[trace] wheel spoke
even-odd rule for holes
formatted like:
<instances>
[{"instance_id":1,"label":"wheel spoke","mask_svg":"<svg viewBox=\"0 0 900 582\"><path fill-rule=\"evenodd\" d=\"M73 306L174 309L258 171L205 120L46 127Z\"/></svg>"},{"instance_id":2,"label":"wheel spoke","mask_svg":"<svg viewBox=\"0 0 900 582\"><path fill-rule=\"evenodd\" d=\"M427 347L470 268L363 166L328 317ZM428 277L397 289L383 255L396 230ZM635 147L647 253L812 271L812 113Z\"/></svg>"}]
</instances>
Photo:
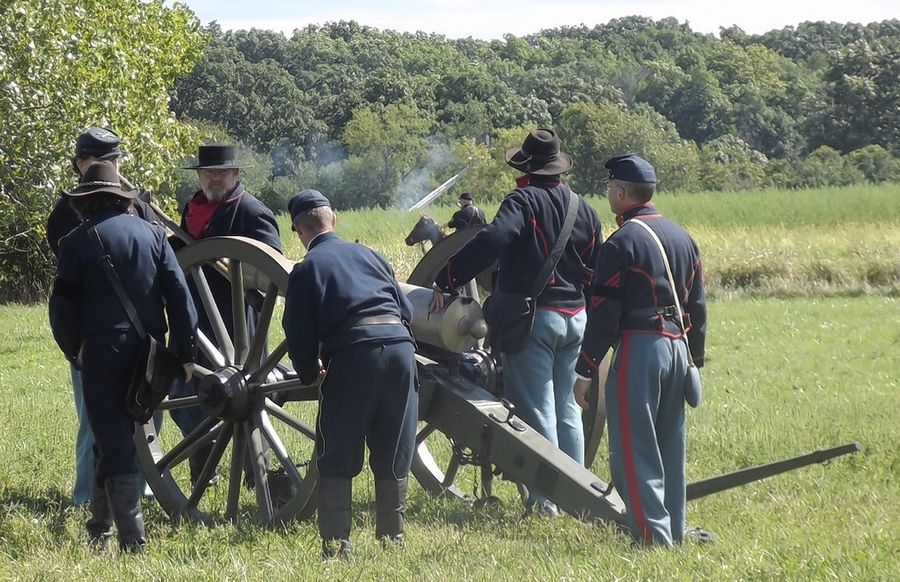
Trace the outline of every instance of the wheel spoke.
<instances>
[{"instance_id":1,"label":"wheel spoke","mask_svg":"<svg viewBox=\"0 0 900 582\"><path fill-rule=\"evenodd\" d=\"M245 455L246 443L245 433L241 425L235 424L233 431L233 440L231 464L229 477L228 494L225 514L225 518L237 522L239 501L241 490L241 480L243 464L243 460Z\"/></svg>"},{"instance_id":2,"label":"wheel spoke","mask_svg":"<svg viewBox=\"0 0 900 582\"><path fill-rule=\"evenodd\" d=\"M199 397L195 395L191 396L174 398L168 398L158 405L157 410L172 410L185 408L199 405Z\"/></svg>"},{"instance_id":3,"label":"wheel spoke","mask_svg":"<svg viewBox=\"0 0 900 582\"><path fill-rule=\"evenodd\" d=\"M266 397L265 406L265 410L270 414L309 438L315 440L316 436L315 430L304 423L289 413L270 399Z\"/></svg>"},{"instance_id":4,"label":"wheel spoke","mask_svg":"<svg viewBox=\"0 0 900 582\"><path fill-rule=\"evenodd\" d=\"M441 485L446 488L452 485L460 467L460 460L458 455L454 452L451 456L450 462Z\"/></svg>"},{"instance_id":5,"label":"wheel spoke","mask_svg":"<svg viewBox=\"0 0 900 582\"><path fill-rule=\"evenodd\" d=\"M283 468L297 488L301 486L303 480L295 464L291 459L285 446L275 431L267 412L263 411L260 414L260 426L266 439L270 445Z\"/></svg>"},{"instance_id":6,"label":"wheel spoke","mask_svg":"<svg viewBox=\"0 0 900 582\"><path fill-rule=\"evenodd\" d=\"M199 364L195 363L194 366L194 375L201 378L208 376L213 374L213 371Z\"/></svg>"},{"instance_id":7,"label":"wheel spoke","mask_svg":"<svg viewBox=\"0 0 900 582\"><path fill-rule=\"evenodd\" d=\"M224 367L227 365L226 357L219 351L202 330L198 329L196 331L198 345L201 351L215 366ZM205 370L209 372L209 369L203 368Z\"/></svg>"},{"instance_id":8,"label":"wheel spoke","mask_svg":"<svg viewBox=\"0 0 900 582\"><path fill-rule=\"evenodd\" d=\"M265 348L271 321L274 310L278 297L278 287L274 283L270 282L267 289L264 303L260 312L248 354L246 360L246 370L254 370L260 362L263 352Z\"/></svg>"},{"instance_id":9,"label":"wheel spoke","mask_svg":"<svg viewBox=\"0 0 900 582\"><path fill-rule=\"evenodd\" d=\"M216 436L221 427L216 430L211 430L219 421L215 418L207 418L202 421L199 425L180 442L176 445L156 463L157 470L161 473L168 469L170 469L181 462L201 447L206 444Z\"/></svg>"},{"instance_id":10,"label":"wheel spoke","mask_svg":"<svg viewBox=\"0 0 900 582\"><path fill-rule=\"evenodd\" d=\"M263 450L261 432L259 424L254 417L244 424L251 460L251 466L254 474L256 495L263 524L270 527L274 522L274 511L268 484L268 474L266 464L266 454Z\"/></svg>"},{"instance_id":11,"label":"wheel spoke","mask_svg":"<svg viewBox=\"0 0 900 582\"><path fill-rule=\"evenodd\" d=\"M308 387L298 380L297 378L268 383L267 383L260 386L260 391L265 394L270 394L274 392L303 388ZM317 387L318 383L315 384Z\"/></svg>"},{"instance_id":12,"label":"wheel spoke","mask_svg":"<svg viewBox=\"0 0 900 582\"><path fill-rule=\"evenodd\" d=\"M249 380L252 383L258 382L263 378L267 377L269 373L287 353L287 344L286 340L282 340L272 353L265 359L257 370L250 375Z\"/></svg>"},{"instance_id":13,"label":"wheel spoke","mask_svg":"<svg viewBox=\"0 0 900 582\"><path fill-rule=\"evenodd\" d=\"M227 363L234 363L234 347L226 328L219 308L215 301L202 267L193 267L191 270L196 286L216 339L218 347L222 350L224 356ZM233 318L236 322L241 311L233 312Z\"/></svg>"},{"instance_id":14,"label":"wheel spoke","mask_svg":"<svg viewBox=\"0 0 900 582\"><path fill-rule=\"evenodd\" d=\"M436 430L436 425L428 424L418 433L415 440L416 446L420 445L422 442Z\"/></svg>"},{"instance_id":15,"label":"wheel spoke","mask_svg":"<svg viewBox=\"0 0 900 582\"><path fill-rule=\"evenodd\" d=\"M231 258L229 266L229 276L231 285L232 307L234 338L234 363L241 365L245 362L249 345L245 298L245 290L243 278L243 269L241 261Z\"/></svg>"},{"instance_id":16,"label":"wheel spoke","mask_svg":"<svg viewBox=\"0 0 900 582\"><path fill-rule=\"evenodd\" d=\"M211 451L204 465L188 500L188 507L196 509L199 502L209 485L215 471L232 436L234 424L229 422L224 426Z\"/></svg>"}]
</instances>

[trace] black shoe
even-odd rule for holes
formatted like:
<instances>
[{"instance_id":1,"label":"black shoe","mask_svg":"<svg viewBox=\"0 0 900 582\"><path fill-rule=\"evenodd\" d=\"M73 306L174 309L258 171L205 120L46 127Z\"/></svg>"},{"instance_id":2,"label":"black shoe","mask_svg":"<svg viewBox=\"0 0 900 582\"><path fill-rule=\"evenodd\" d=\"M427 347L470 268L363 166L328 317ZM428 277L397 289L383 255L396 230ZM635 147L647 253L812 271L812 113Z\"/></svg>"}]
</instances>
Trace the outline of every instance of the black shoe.
<instances>
[{"instance_id":1,"label":"black shoe","mask_svg":"<svg viewBox=\"0 0 900 582\"><path fill-rule=\"evenodd\" d=\"M352 547L350 541L345 539L331 539L322 541L322 561L328 561L338 559L348 560L352 558Z\"/></svg>"},{"instance_id":2,"label":"black shoe","mask_svg":"<svg viewBox=\"0 0 900 582\"><path fill-rule=\"evenodd\" d=\"M714 543L716 540L716 535L712 532L699 527L689 527L684 530L684 539L691 539L702 545Z\"/></svg>"}]
</instances>

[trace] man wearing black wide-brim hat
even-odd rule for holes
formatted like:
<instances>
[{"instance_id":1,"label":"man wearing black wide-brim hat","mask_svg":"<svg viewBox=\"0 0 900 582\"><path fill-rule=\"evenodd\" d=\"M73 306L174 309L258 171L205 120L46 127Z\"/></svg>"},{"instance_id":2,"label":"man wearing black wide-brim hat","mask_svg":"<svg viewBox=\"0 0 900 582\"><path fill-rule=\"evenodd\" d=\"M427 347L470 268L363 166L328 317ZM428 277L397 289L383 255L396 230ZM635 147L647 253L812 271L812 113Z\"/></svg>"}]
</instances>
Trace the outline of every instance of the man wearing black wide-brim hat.
<instances>
[{"instance_id":1,"label":"man wearing black wide-brim hat","mask_svg":"<svg viewBox=\"0 0 900 582\"><path fill-rule=\"evenodd\" d=\"M236 159L237 149L235 145L217 143L199 146L197 162L183 167L197 172L200 188L184 206L181 216L181 227L197 240L217 236L241 236L263 242L281 253L282 247L277 223L273 212L244 188L240 181L241 166ZM210 267L203 267L214 300L230 335L235 334L230 282ZM198 426L205 416L198 407L170 411L173 419L185 435ZM216 335L205 309L199 309L199 327L214 343ZM210 447L190 458L192 478L198 476ZM247 304L245 315L251 335L255 327L258 311ZM193 280L189 280L192 295L197 305L203 305ZM178 392L172 396L183 396L196 394L196 385L184 386L185 393ZM173 242L174 246L181 246L180 242ZM248 480L252 480L252 474L248 474Z\"/></svg>"},{"instance_id":2,"label":"man wearing black wide-brim hat","mask_svg":"<svg viewBox=\"0 0 900 582\"><path fill-rule=\"evenodd\" d=\"M517 415L579 463L584 463L584 441L580 409L574 398L575 365L585 324L585 293L591 282L592 270L602 240L598 215L582 198L567 187L561 176L572 168L572 159L562 151L559 138L552 129L538 128L528 133L521 147L510 149L506 155L507 164L520 172L515 189L505 198L492 222L455 255L437 277L436 284L441 290L454 291L499 259L499 269L494 294L531 298L536 306L532 328L523 346L509 347L500 344L506 395L516 406ZM573 204L574 222L567 242L550 274L542 281L541 271L563 229L571 200ZM542 491L528 491L526 511L552 516L558 511ZM436 291L432 307L440 307L443 297Z\"/></svg>"}]
</instances>

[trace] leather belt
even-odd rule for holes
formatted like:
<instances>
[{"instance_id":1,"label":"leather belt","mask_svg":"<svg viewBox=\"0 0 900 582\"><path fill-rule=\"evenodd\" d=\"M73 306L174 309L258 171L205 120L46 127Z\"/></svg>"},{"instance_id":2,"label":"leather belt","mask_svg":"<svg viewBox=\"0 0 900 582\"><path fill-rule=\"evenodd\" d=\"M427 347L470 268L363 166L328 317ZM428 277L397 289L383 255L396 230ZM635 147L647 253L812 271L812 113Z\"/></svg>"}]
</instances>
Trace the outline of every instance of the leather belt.
<instances>
[{"instance_id":1,"label":"leather belt","mask_svg":"<svg viewBox=\"0 0 900 582\"><path fill-rule=\"evenodd\" d=\"M333 337L357 327L368 325L403 325L401 318L395 315L387 314L377 315L349 318L343 321L329 334L329 338Z\"/></svg>"},{"instance_id":2,"label":"leather belt","mask_svg":"<svg viewBox=\"0 0 900 582\"><path fill-rule=\"evenodd\" d=\"M673 317L677 316L677 308L673 305L668 306L658 306L633 310L623 314L623 318L636 319L654 317L661 315L664 317Z\"/></svg>"}]
</instances>

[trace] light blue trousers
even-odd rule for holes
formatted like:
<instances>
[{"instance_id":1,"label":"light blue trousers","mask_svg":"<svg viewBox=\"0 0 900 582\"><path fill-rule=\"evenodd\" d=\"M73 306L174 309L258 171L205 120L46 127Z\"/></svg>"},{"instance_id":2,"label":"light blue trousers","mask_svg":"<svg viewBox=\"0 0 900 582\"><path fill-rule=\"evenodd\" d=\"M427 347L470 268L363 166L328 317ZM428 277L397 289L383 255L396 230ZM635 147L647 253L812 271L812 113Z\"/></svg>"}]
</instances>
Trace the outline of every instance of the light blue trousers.
<instances>
[{"instance_id":1,"label":"light blue trousers","mask_svg":"<svg viewBox=\"0 0 900 582\"><path fill-rule=\"evenodd\" d=\"M675 340L656 334L626 333L617 348L605 389L609 431L610 462L613 481L626 506L629 529L633 538L640 543L670 546L682 542L685 519L685 432L684 385L687 372L687 351L683 340Z\"/></svg>"},{"instance_id":2,"label":"light blue trousers","mask_svg":"<svg viewBox=\"0 0 900 582\"><path fill-rule=\"evenodd\" d=\"M515 405L517 415L538 432L579 463L584 465L584 437L581 410L574 398L575 363L578 358L586 321L586 313L582 311L572 316L567 316L551 310L538 308L536 312L531 336L526 346L519 352L502 355L505 396ZM538 491L529 491L528 504L539 504L547 498Z\"/></svg>"},{"instance_id":3,"label":"light blue trousers","mask_svg":"<svg viewBox=\"0 0 900 582\"><path fill-rule=\"evenodd\" d=\"M70 368L77 421L77 428L75 449L76 475L73 493L73 500L76 505L84 504L90 501L95 460L94 449L95 439L88 420L83 395L82 373L70 364Z\"/></svg>"}]
</instances>

